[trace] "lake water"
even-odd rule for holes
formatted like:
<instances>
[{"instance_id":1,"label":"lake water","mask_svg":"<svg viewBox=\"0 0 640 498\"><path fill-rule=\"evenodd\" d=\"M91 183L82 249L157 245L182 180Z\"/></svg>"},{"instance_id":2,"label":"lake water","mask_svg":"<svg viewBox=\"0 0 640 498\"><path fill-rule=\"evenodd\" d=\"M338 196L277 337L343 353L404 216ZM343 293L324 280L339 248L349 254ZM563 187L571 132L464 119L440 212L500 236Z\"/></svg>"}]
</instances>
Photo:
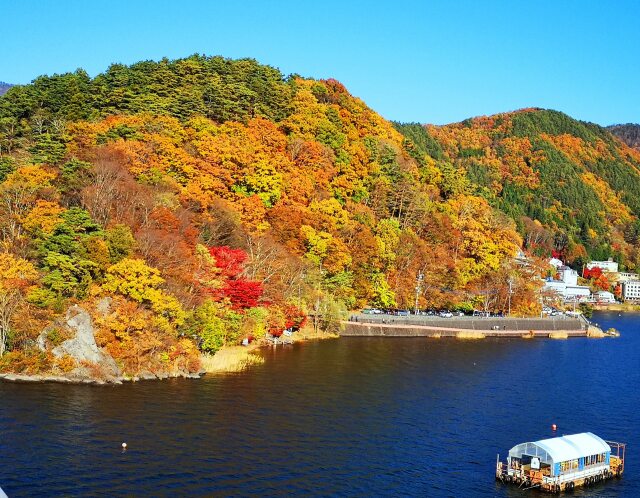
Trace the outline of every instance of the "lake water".
<instances>
[{"instance_id":1,"label":"lake water","mask_svg":"<svg viewBox=\"0 0 640 498\"><path fill-rule=\"evenodd\" d=\"M177 380L106 387L0 383L0 485L11 498L21 496L116 496L325 495L353 496L514 497L524 493L494 482L495 454L505 455L515 443L554 436L549 426L558 424L558 435L591 431L607 439L629 442L625 478L574 493L579 497L640 497L640 315L600 314L593 318L604 327L615 326L623 333L619 339L522 340L488 339L477 341L438 339L345 338L264 351L267 362L244 373L210 377L200 380ZM126 441L130 449L122 453L121 442Z\"/></svg>"}]
</instances>

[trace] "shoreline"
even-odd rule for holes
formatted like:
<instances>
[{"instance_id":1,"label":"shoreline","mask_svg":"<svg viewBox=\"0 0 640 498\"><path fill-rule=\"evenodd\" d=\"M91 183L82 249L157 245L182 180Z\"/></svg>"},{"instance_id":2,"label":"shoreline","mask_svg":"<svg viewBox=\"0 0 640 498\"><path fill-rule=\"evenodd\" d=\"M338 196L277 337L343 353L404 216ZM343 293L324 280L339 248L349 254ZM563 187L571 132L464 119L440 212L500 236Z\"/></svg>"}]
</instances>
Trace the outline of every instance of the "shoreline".
<instances>
[{"instance_id":1,"label":"shoreline","mask_svg":"<svg viewBox=\"0 0 640 498\"><path fill-rule=\"evenodd\" d=\"M609 304L593 304L593 311L609 311L622 312L635 313L640 312L640 304L628 303L613 303Z\"/></svg>"},{"instance_id":2,"label":"shoreline","mask_svg":"<svg viewBox=\"0 0 640 498\"><path fill-rule=\"evenodd\" d=\"M275 345L264 340L257 341L249 346L233 345L223 347L213 355L201 354L202 368L200 372L190 374L181 372L172 374L154 374L150 372L141 375L130 377L116 377L104 379L81 377L68 377L56 374L40 374L0 373L0 382L31 383L57 383L62 384L107 386L112 385L120 385L142 381L158 381L177 378L192 379L201 379L207 375L215 375L241 372L257 365L264 363L264 356L259 355L259 351L269 347L278 347L319 340L336 339L341 336L333 334L317 333L304 329L296 332L292 338L292 344L279 343Z\"/></svg>"},{"instance_id":3,"label":"shoreline","mask_svg":"<svg viewBox=\"0 0 640 498\"><path fill-rule=\"evenodd\" d=\"M322 332L315 333L311 327L307 327L294 333L289 342L274 343L263 339L248 346L234 345L223 347L213 355L201 354L202 367L199 372L190 374L182 372L155 374L148 372L132 377L116 377L103 379L84 377L67 377L56 374L40 374L0 373L0 382L35 383L51 383L107 386L138 382L179 378L190 379L200 379L207 375L238 373L264 363L265 357L259 353L266 348L283 347L308 342L333 339L344 337L375 337L404 338L411 337L468 339L501 338L519 338L523 339L540 338L563 339L579 337L590 338L612 337L598 327L591 325L588 329L524 330L473 330L460 328L431 326L414 324L369 323L342 321L343 329L340 335Z\"/></svg>"},{"instance_id":4,"label":"shoreline","mask_svg":"<svg viewBox=\"0 0 640 498\"><path fill-rule=\"evenodd\" d=\"M193 374L163 374L157 375L153 374L143 375L132 377L119 377L107 379L89 378L81 378L67 377L53 374L49 375L45 374L38 374L0 373L0 382L33 383L54 383L80 385L98 385L103 386L116 385L120 385L142 381L148 381L174 379L178 378L191 379L198 379L203 376L195 373Z\"/></svg>"}]
</instances>

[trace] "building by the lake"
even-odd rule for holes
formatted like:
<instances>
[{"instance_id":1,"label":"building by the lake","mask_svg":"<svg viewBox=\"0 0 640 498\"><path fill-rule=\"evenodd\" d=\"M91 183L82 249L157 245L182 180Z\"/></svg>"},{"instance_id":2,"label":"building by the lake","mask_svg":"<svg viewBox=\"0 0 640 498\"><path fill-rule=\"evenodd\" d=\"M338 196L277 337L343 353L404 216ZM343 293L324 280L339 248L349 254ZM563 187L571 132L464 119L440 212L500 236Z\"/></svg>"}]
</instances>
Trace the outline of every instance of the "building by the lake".
<instances>
[{"instance_id":1,"label":"building by the lake","mask_svg":"<svg viewBox=\"0 0 640 498\"><path fill-rule=\"evenodd\" d=\"M625 301L635 301L640 300L640 281L636 280L631 281L622 282L622 296Z\"/></svg>"},{"instance_id":2,"label":"building by the lake","mask_svg":"<svg viewBox=\"0 0 640 498\"><path fill-rule=\"evenodd\" d=\"M601 290L594 293L593 298L594 302L599 303L614 303L616 302L614 294L608 291L602 290Z\"/></svg>"},{"instance_id":3,"label":"building by the lake","mask_svg":"<svg viewBox=\"0 0 640 498\"><path fill-rule=\"evenodd\" d=\"M618 272L617 275L616 282L621 283L632 281L636 281L640 280L640 276L636 273L622 272Z\"/></svg>"},{"instance_id":4,"label":"building by the lake","mask_svg":"<svg viewBox=\"0 0 640 498\"><path fill-rule=\"evenodd\" d=\"M596 267L601 269L603 272L618 273L618 263L609 258L607 261L591 261L586 264L586 268L590 270Z\"/></svg>"},{"instance_id":5,"label":"building by the lake","mask_svg":"<svg viewBox=\"0 0 640 498\"><path fill-rule=\"evenodd\" d=\"M580 301L589 300L591 293L590 288L586 286L582 286L578 285L578 275L577 271L565 265L557 267L558 279L548 278L544 283L543 289L549 291L555 292L566 301Z\"/></svg>"}]
</instances>

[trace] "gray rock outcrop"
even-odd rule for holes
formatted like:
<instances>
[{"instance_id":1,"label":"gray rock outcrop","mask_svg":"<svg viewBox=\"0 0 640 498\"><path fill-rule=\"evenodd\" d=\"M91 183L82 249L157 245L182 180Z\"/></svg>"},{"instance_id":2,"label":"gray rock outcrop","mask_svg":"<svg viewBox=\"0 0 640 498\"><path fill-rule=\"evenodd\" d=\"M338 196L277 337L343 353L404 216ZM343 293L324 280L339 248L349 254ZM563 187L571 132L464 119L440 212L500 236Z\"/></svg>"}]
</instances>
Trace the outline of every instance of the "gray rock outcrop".
<instances>
[{"instance_id":1,"label":"gray rock outcrop","mask_svg":"<svg viewBox=\"0 0 640 498\"><path fill-rule=\"evenodd\" d=\"M95 340L93 323L90 314L83 308L75 304L69 308L64 319L56 324L65 329L71 337L52 349L52 353L57 359L69 354L79 365L86 362L98 365L106 375L116 377L120 376L121 372L113 358L98 347ZM40 334L37 342L40 349L46 350L48 328ZM74 371L75 375L82 375L84 368L80 367Z\"/></svg>"}]
</instances>

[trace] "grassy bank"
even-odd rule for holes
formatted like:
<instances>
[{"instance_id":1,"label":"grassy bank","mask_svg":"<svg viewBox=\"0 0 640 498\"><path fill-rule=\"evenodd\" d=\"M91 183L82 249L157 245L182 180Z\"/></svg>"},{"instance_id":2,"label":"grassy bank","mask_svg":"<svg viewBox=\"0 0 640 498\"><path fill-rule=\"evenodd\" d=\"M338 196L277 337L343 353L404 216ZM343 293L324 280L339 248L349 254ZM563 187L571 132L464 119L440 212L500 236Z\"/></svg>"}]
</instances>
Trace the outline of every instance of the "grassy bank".
<instances>
[{"instance_id":1,"label":"grassy bank","mask_svg":"<svg viewBox=\"0 0 640 498\"><path fill-rule=\"evenodd\" d=\"M339 335L325 332L321 331L315 332L311 324L307 324L301 329L296 332L292 335L293 342L300 342L314 340L336 339L339 338Z\"/></svg>"},{"instance_id":2,"label":"grassy bank","mask_svg":"<svg viewBox=\"0 0 640 498\"><path fill-rule=\"evenodd\" d=\"M242 371L252 366L264 363L264 357L260 355L259 351L261 347L270 345L265 342L258 342L248 346L224 346L213 355L203 354L201 358L203 370L207 373L229 373ZM339 335L322 332L315 332L311 326L307 326L302 329L294 333L291 339L295 342L300 342L316 340L335 339L339 338Z\"/></svg>"},{"instance_id":3,"label":"grassy bank","mask_svg":"<svg viewBox=\"0 0 640 498\"><path fill-rule=\"evenodd\" d=\"M227 346L220 349L214 355L202 354L202 369L207 373L219 373L240 372L253 365L262 364L265 359L257 353L258 345L254 346Z\"/></svg>"}]
</instances>

